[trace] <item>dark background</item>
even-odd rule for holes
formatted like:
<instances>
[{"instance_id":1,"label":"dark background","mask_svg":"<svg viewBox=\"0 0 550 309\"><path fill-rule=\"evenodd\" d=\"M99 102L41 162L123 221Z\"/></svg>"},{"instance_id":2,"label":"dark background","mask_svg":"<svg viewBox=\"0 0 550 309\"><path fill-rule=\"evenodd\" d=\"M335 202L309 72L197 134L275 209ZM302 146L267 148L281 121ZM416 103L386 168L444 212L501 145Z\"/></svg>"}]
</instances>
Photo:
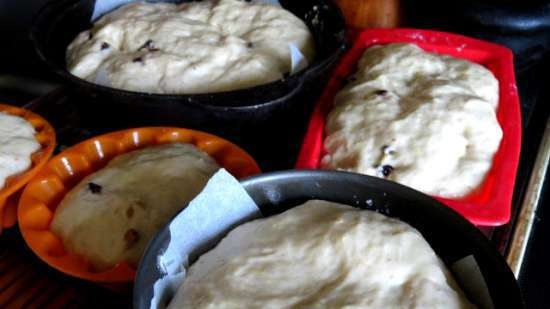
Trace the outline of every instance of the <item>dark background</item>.
<instances>
[{"instance_id":1,"label":"dark background","mask_svg":"<svg viewBox=\"0 0 550 309\"><path fill-rule=\"evenodd\" d=\"M22 105L54 89L60 82L57 78L48 72L47 68L38 61L28 37L28 27L36 10L44 4L47 0L0 0L0 34L2 38L0 50L0 101L13 104ZM548 188L550 184L547 179L543 197L542 206L538 210L532 238L529 244L524 266L519 280L527 303L527 308L540 309L550 308L550 243L544 239L550 235L550 194ZM524 141L532 143L531 147L526 147L522 155L532 161L538 145L537 141L540 137L541 131L548 120L548 111L550 104L550 78L548 74L550 70L550 61L548 55L540 62L525 70L517 73L521 97L524 108L524 121L528 118L531 128L527 131L529 135L524 137ZM529 115L525 115L525 110L529 110ZM524 179L529 175L523 175Z\"/></svg>"},{"instance_id":2,"label":"dark background","mask_svg":"<svg viewBox=\"0 0 550 309\"><path fill-rule=\"evenodd\" d=\"M40 63L34 51L29 38L29 26L35 13L48 1L46 0L0 0L0 37L2 38L0 42L0 97L4 102L8 102L24 104L28 101L53 89L58 81L54 75L49 73L46 67Z\"/></svg>"}]
</instances>

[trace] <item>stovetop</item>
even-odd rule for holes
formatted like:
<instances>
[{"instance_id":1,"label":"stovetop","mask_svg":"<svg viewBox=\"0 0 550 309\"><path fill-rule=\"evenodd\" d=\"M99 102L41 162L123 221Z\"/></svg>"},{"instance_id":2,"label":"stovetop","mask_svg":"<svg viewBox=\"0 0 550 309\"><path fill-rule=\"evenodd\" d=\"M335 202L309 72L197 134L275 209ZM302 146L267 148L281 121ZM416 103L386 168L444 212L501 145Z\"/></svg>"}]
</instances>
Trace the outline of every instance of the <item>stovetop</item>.
<instances>
[{"instance_id":1,"label":"stovetop","mask_svg":"<svg viewBox=\"0 0 550 309\"><path fill-rule=\"evenodd\" d=\"M27 105L53 121L62 147L72 144L97 132L66 121L79 116L71 115L71 111L66 109L75 98L65 91L51 91L57 88L60 82L37 61L27 37L26 27L31 19L30 12L41 6L46 0L31 1L23 5L17 0L2 0L0 4L0 31L3 35L5 48L0 50L0 101L20 106ZM550 57L545 57L542 61L534 63L517 72L518 87L521 99L524 131L521 161L517 178L516 191L513 202L516 209L522 203L542 136L550 111L550 79L546 72L550 72ZM539 207L536 211L536 217L522 268L519 274L519 281L525 297L527 308L548 308L550 301L550 262L550 251L544 240L550 233L550 207ZM56 285L47 287L47 291L65 289L76 292L82 286L86 286L89 292L81 298L92 300L95 295L101 298L111 296L110 292L97 288L89 287L84 283L63 276L43 265L27 249L22 247L16 252L35 265L36 269L60 280ZM506 254L515 224L511 224L495 229L485 229L486 232L501 253ZM21 240L15 228L0 236L0 260L11 255L5 250ZM546 179L539 204L543 205L550 202L550 180ZM54 300L48 298L49 293L43 292L41 298L41 305ZM9 261L0 262L0 272L10 265ZM124 302L113 300L113 306L125 306ZM78 308L80 303L68 303L67 307ZM48 93L45 99L32 101Z\"/></svg>"},{"instance_id":2,"label":"stovetop","mask_svg":"<svg viewBox=\"0 0 550 309\"><path fill-rule=\"evenodd\" d=\"M509 249L510 241L516 224L515 220L518 215L518 210L523 201L543 131L548 120L550 105L545 103L550 97L550 89L546 89L544 74L550 67L550 59L517 73L518 85L522 103L523 125L524 130L521 161L516 183L516 190L513 203L515 208L514 217L510 224L496 228L481 228L504 256ZM56 129L59 143L58 150L95 135L115 129L106 127L97 126L93 128L84 126L79 122L78 110L73 107L73 102L79 98L70 91L63 87L48 93L35 100L29 100L41 93L55 88L55 84L35 80L36 84L30 83L15 87L19 81L29 81L28 78L12 76L4 79L12 83L3 83L0 77L0 100L32 109L50 120ZM545 304L550 303L550 296L542 288L550 286L550 266L546 262L550 257L550 253L543 242L544 236L550 232L550 211L541 207L537 211L537 218L534 222L529 246L519 278L520 283L525 295L528 308L543 308ZM83 285L86 292L90 293L86 299L91 300L90 295L101 293L106 294L102 298L108 298L109 292L101 291ZM541 204L550 200L550 182L546 179L545 192ZM11 245L0 242L4 245L13 246L15 241L21 241L17 232L10 231L10 237ZM284 156L291 156L296 154L284 153L273 153L274 158ZM31 260L33 255L26 252L19 252ZM126 307L128 297L118 301ZM293 168L289 165L281 168ZM12 91L3 91L7 89Z\"/></svg>"}]
</instances>

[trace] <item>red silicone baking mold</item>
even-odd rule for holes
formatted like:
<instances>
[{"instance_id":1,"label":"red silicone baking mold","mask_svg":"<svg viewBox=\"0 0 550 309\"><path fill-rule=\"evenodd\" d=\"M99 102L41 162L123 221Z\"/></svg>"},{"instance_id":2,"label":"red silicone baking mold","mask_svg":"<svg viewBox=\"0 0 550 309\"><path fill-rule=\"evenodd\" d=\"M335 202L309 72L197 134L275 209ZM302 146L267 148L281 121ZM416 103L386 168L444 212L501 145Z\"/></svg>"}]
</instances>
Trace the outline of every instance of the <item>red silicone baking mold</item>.
<instances>
[{"instance_id":1,"label":"red silicone baking mold","mask_svg":"<svg viewBox=\"0 0 550 309\"><path fill-rule=\"evenodd\" d=\"M345 55L335 71L328 85L316 106L311 118L296 165L299 169L318 169L323 152L325 119L332 106L335 94L342 88L347 77L355 72L357 63L366 48L374 45L401 42L414 43L426 51L453 56L481 64L490 70L498 80L500 88L497 118L503 131L503 138L493 160L493 164L486 178L477 190L460 199L447 199L435 196L435 198L454 209L475 224L485 226L496 226L505 224L509 221L511 213L511 204L521 145L521 118L519 101L515 78L512 52L503 46L455 34L434 31L410 29L371 29L361 32L350 51Z\"/></svg>"}]
</instances>

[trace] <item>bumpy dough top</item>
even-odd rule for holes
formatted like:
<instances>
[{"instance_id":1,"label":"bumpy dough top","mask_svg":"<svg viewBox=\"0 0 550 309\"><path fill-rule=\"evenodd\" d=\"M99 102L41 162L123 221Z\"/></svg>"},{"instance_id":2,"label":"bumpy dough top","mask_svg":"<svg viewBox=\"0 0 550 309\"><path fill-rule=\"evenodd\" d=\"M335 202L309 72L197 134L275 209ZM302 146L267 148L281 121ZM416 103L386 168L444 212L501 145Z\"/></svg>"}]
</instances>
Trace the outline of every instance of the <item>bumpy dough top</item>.
<instances>
[{"instance_id":1,"label":"bumpy dough top","mask_svg":"<svg viewBox=\"0 0 550 309\"><path fill-rule=\"evenodd\" d=\"M175 94L208 93L241 89L271 82L282 78L284 74L291 71L291 60L289 44L293 44L311 61L314 56L314 43L308 28L303 21L279 6L235 0L213 0L183 3L178 5L169 3L130 3L100 18L91 29L80 33L68 47L66 56L68 69L72 74L91 82L122 89L141 92Z\"/></svg>"},{"instance_id":2,"label":"bumpy dough top","mask_svg":"<svg viewBox=\"0 0 550 309\"><path fill-rule=\"evenodd\" d=\"M66 248L86 258L99 270L108 269L124 261L136 266L149 241L159 229L201 191L209 179L219 168L216 162L208 155L189 144L176 143L149 147L115 157L103 168L85 178L64 197L56 210L51 227L54 233L62 239Z\"/></svg>"},{"instance_id":3,"label":"bumpy dough top","mask_svg":"<svg viewBox=\"0 0 550 309\"><path fill-rule=\"evenodd\" d=\"M8 177L18 174L28 169L32 164L31 155L42 147L35 138L36 132L31 123L20 117L0 112L0 189L3 188Z\"/></svg>"},{"instance_id":4,"label":"bumpy dough top","mask_svg":"<svg viewBox=\"0 0 550 309\"><path fill-rule=\"evenodd\" d=\"M337 94L334 108L328 115L326 129L327 137L324 143L326 153L321 165L326 168L334 168L387 178L411 187L428 194L450 198L463 196L480 186L492 164L492 159L499 146L502 134L495 112L498 102L498 82L489 70L480 65L451 57L426 52L412 44L390 44L369 48L363 55L352 81Z\"/></svg>"},{"instance_id":5,"label":"bumpy dough top","mask_svg":"<svg viewBox=\"0 0 550 309\"><path fill-rule=\"evenodd\" d=\"M212 250L201 257L190 267L187 276L167 309L193 308L198 309L259 309L384 308L461 309L474 308L463 295L441 261L419 232L407 224L372 211L363 210L325 201L310 201L279 215L250 222L234 229Z\"/></svg>"}]
</instances>

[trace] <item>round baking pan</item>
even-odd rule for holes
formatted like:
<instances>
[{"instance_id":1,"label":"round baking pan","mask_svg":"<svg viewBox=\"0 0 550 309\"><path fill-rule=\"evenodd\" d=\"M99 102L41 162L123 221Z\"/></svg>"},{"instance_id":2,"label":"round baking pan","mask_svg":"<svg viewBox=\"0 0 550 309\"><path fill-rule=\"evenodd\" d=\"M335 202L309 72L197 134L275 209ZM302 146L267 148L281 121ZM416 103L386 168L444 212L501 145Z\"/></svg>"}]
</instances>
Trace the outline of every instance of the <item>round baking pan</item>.
<instances>
[{"instance_id":1,"label":"round baking pan","mask_svg":"<svg viewBox=\"0 0 550 309\"><path fill-rule=\"evenodd\" d=\"M487 286L489 294L495 309L512 308L524 308L521 294L513 274L502 257L479 230L456 213L433 198L404 186L378 178L345 172L304 170L300 171L286 171L260 175L243 180L241 183L266 216L277 214L311 199L319 199L337 202L364 209L374 210L406 222L419 230L446 265L450 265L464 257L473 255ZM140 263L134 288L134 309L149 308L153 290L153 283L161 277L156 264L158 255L165 250L170 239L167 225L156 236L150 244ZM455 276L462 286L468 286L471 282L462 282ZM471 300L475 300L476 296L468 295Z\"/></svg>"},{"instance_id":2,"label":"round baking pan","mask_svg":"<svg viewBox=\"0 0 550 309\"><path fill-rule=\"evenodd\" d=\"M56 0L48 3L35 17L31 32L31 37L38 55L48 66L81 95L75 102L92 124L101 121L102 125L106 124L125 127L167 125L174 125L205 130L231 139L238 142L243 136L253 134L255 140L261 128L288 127L290 120L298 117L297 123L303 120L321 89L331 67L336 62L346 46L345 33L345 22L338 8L332 1L322 0L280 1L282 6L303 20L308 26L314 38L316 46L316 58L307 68L286 78L267 84L245 89L225 92L184 95L150 94L115 89L94 84L72 75L66 69L65 56L67 46L81 31L91 28L90 20L96 0Z\"/></svg>"}]
</instances>

